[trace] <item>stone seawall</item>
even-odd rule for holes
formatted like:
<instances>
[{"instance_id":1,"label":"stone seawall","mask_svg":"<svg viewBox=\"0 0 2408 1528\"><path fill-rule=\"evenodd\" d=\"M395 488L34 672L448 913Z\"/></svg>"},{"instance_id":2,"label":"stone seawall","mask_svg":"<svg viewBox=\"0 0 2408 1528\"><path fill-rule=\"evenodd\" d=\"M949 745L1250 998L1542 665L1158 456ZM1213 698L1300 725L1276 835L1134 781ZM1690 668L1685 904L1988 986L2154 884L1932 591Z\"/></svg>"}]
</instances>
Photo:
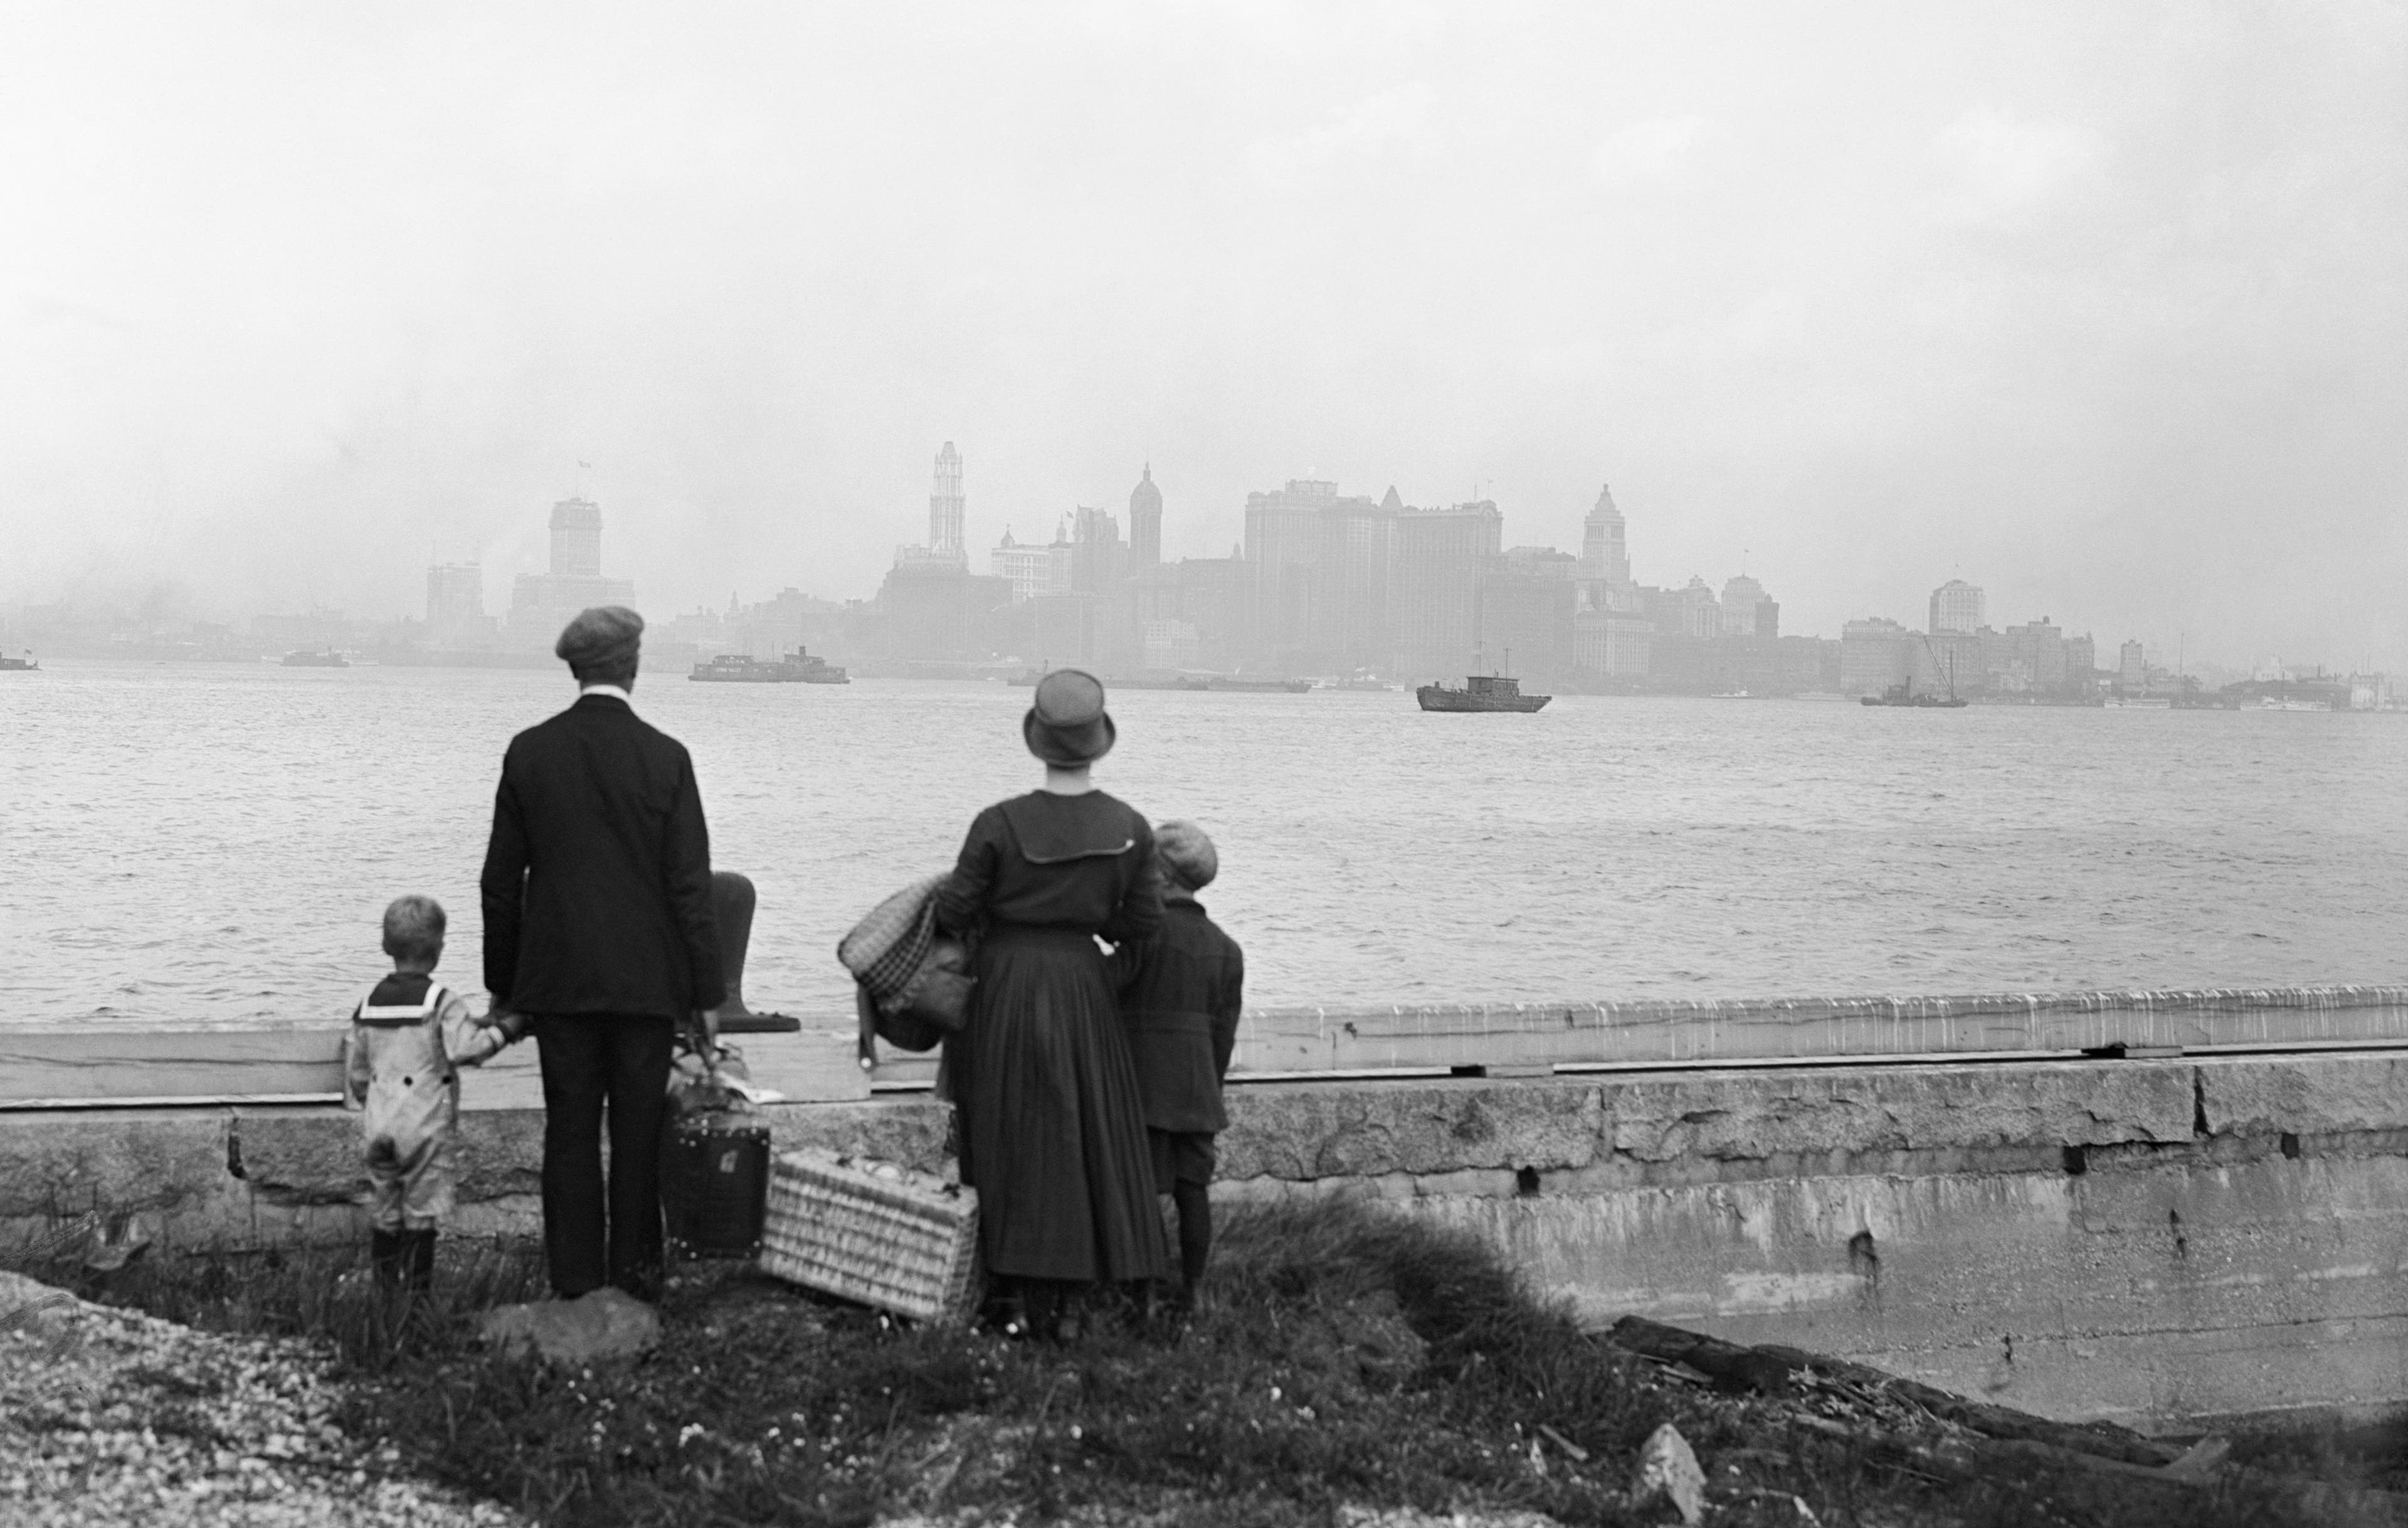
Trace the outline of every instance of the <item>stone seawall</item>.
<instances>
[{"instance_id":1,"label":"stone seawall","mask_svg":"<svg viewBox=\"0 0 2408 1528\"><path fill-rule=\"evenodd\" d=\"M2288 1408L2396 1409L2408 1398L2408 1055L2387 1051L2272 1057L1822 1067L1491 1080L1301 1082L1232 1088L1217 1195L1228 1200L1365 1193L1491 1239L1544 1290L1599 1324L1629 1312L1695 1326L1741 1342L1789 1342L2053 1416L2177 1429L2227 1414ZM260 1245L357 1236L353 1118L329 1108L0 1114L0 1245L89 1211L136 1217L164 1246ZM937 1168L947 1135L940 1104L907 1098L769 1109L781 1147L810 1144ZM505 1111L466 1117L460 1231L533 1230L540 1116Z\"/></svg>"}]
</instances>

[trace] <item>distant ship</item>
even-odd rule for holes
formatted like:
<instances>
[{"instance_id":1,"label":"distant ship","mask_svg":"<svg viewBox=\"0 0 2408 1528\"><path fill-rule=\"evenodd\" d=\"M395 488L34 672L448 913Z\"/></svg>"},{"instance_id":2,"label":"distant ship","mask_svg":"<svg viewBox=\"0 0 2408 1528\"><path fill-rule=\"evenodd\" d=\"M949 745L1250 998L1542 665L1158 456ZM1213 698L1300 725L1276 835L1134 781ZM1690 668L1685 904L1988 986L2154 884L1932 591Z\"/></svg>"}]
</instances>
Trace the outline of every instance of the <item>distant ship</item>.
<instances>
[{"instance_id":1,"label":"distant ship","mask_svg":"<svg viewBox=\"0 0 2408 1528\"><path fill-rule=\"evenodd\" d=\"M1880 696L1860 696L1860 703L1867 707L1899 707L1942 709L1961 709L1970 703L1956 694L1953 678L1953 651L1949 662L1942 670L1949 690L1946 698L1928 693L1919 695L1914 692L1912 679L1891 685ZM1927 653L1931 652L1931 644L1928 636L1923 639ZM1935 652L1933 656L1935 668L1941 667Z\"/></svg>"},{"instance_id":2,"label":"distant ship","mask_svg":"<svg viewBox=\"0 0 2408 1528\"><path fill-rule=\"evenodd\" d=\"M1891 685L1880 696L1863 696L1859 698L1861 705L1869 707L1898 707L1948 709L1965 708L1970 701L1953 695L1944 697L1934 694L1916 694L1912 689L1911 683Z\"/></svg>"},{"instance_id":3,"label":"distant ship","mask_svg":"<svg viewBox=\"0 0 2408 1528\"><path fill-rule=\"evenodd\" d=\"M1247 679L1216 676L1205 680L1184 682L1180 687L1215 691L1305 693L1313 687L1311 681L1298 679L1279 680L1264 679Z\"/></svg>"},{"instance_id":4,"label":"distant ship","mask_svg":"<svg viewBox=\"0 0 2408 1528\"><path fill-rule=\"evenodd\" d=\"M28 649L24 657L10 657L0 654L0 671L37 671L39 667Z\"/></svg>"},{"instance_id":5,"label":"distant ship","mask_svg":"<svg viewBox=\"0 0 2408 1528\"><path fill-rule=\"evenodd\" d=\"M1522 694L1518 679L1496 674L1471 674L1462 688L1451 688L1437 683L1417 687L1415 693L1422 711L1459 713L1484 712L1535 713L1549 703L1553 696Z\"/></svg>"},{"instance_id":6,"label":"distant ship","mask_svg":"<svg viewBox=\"0 0 2408 1528\"><path fill-rule=\"evenodd\" d=\"M282 666L304 668L347 668L351 666L347 656L330 648L318 651L294 650L285 655L281 660Z\"/></svg>"},{"instance_id":7,"label":"distant ship","mask_svg":"<svg viewBox=\"0 0 2408 1528\"><path fill-rule=\"evenodd\" d=\"M846 670L798 648L793 656L774 660L758 660L748 655L720 655L694 667L689 675L689 681L721 683L791 683L841 685L850 683Z\"/></svg>"},{"instance_id":8,"label":"distant ship","mask_svg":"<svg viewBox=\"0 0 2408 1528\"><path fill-rule=\"evenodd\" d=\"M1108 682L1112 688L1138 690L1163 690L1191 692L1265 692L1307 693L1314 687L1312 681L1299 679L1255 679L1186 674L1168 677L1115 677ZM1044 670L1025 670L1010 680L1011 685L1032 687L1043 677Z\"/></svg>"}]
</instances>

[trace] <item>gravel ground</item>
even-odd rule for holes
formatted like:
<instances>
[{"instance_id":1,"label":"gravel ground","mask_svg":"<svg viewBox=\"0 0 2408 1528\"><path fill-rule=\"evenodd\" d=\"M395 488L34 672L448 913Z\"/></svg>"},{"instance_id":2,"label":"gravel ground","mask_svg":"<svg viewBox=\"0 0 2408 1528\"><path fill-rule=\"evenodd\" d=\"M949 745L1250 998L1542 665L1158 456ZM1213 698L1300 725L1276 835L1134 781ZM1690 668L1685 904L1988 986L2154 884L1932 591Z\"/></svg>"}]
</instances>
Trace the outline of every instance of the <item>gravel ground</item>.
<instances>
[{"instance_id":1,"label":"gravel ground","mask_svg":"<svg viewBox=\"0 0 2408 1528\"><path fill-rule=\"evenodd\" d=\"M328 1351L304 1343L205 1333L136 1312L92 1305L14 1275L0 1274L0 1524L20 1524L385 1525L436 1528L520 1524L525 1520L497 1506L396 1475L399 1455L371 1440L347 1436L334 1420L343 1397Z\"/></svg>"}]
</instances>

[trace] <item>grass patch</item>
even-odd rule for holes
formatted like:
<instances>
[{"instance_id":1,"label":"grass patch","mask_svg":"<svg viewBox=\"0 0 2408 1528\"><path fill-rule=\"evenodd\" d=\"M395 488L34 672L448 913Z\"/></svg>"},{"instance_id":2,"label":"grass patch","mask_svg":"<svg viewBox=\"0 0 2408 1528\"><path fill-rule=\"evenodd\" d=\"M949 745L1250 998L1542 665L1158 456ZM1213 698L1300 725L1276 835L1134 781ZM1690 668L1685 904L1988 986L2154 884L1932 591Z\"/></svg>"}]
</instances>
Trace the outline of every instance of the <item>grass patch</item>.
<instances>
[{"instance_id":1,"label":"grass patch","mask_svg":"<svg viewBox=\"0 0 2408 1528\"><path fill-rule=\"evenodd\" d=\"M1660 1523L1667 1508L1634 1506L1627 1492L1639 1446L1660 1422L1676 1423L1706 1466L1717 1524L1798 1526L1800 1502L1824 1524L2120 1525L2218 1528L2328 1521L2286 1506L2261 1479L2191 1492L2087 1476L1933 1480L1799 1425L1797 1403L1721 1394L1670 1381L1534 1300L1485 1246L1373 1206L1328 1204L1231 1213L1200 1310L1174 1344L1128 1310L1102 1310L1069 1348L1015 1346L979 1332L908 1327L732 1267L689 1269L664 1300L665 1346L640 1362L571 1375L476 1349L467 1311L538 1292L533 1252L447 1241L436 1305L398 1328L377 1315L359 1261L195 1259L122 1273L87 1291L209 1327L322 1336L337 1343L356 1381L350 1430L396 1445L419 1470L562 1524L774 1523L832 1528L916 1513L939 1521L1069 1521L1204 1527L1331 1523L1341 1506L1470 1512L1539 1511L1567 1524ZM1538 1438L1541 1423L1588 1453L1584 1463Z\"/></svg>"}]
</instances>

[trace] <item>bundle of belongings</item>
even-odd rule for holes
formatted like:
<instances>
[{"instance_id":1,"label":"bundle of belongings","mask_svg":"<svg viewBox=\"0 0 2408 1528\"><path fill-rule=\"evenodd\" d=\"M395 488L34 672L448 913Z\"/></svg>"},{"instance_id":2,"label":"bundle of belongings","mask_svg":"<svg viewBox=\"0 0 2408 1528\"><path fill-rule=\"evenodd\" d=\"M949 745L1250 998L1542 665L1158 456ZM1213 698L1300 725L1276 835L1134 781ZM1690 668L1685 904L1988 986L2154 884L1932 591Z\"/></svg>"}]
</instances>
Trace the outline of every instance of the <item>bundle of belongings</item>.
<instances>
[{"instance_id":1,"label":"bundle of belongings","mask_svg":"<svg viewBox=\"0 0 2408 1528\"><path fill-rule=\"evenodd\" d=\"M866 1071L876 1064L876 1042L881 1039L906 1051L924 1052L962 1028L975 980L969 973L972 951L963 943L939 932L936 924L936 898L948 877L940 873L922 879L881 902L838 944L838 957L855 978L857 1013L860 1020L859 1060Z\"/></svg>"}]
</instances>

